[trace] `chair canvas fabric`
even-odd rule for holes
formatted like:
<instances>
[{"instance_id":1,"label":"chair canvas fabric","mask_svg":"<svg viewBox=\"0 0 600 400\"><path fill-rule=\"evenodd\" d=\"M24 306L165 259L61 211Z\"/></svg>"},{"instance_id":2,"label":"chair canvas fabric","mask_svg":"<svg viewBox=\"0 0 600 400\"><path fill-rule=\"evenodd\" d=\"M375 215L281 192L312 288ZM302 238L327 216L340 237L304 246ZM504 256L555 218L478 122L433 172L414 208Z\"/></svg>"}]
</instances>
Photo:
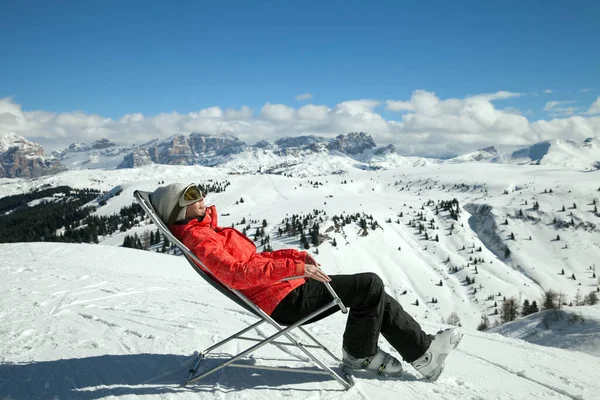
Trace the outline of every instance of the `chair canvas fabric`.
<instances>
[{"instance_id":1,"label":"chair canvas fabric","mask_svg":"<svg viewBox=\"0 0 600 400\"><path fill-rule=\"evenodd\" d=\"M189 372L184 384L191 384L225 367L232 367L265 369L281 371L329 375L347 389L353 385L353 379L347 375L343 378L309 351L308 348L314 348L322 350L340 364L341 360L337 357L301 326L316 316L332 307L340 307L343 313L347 313L347 309L328 283L324 283L334 298L330 303L292 325L285 327L281 326L240 292L229 288L217 279L191 251L176 238L159 218L150 201L151 192L137 191L133 192L135 199L161 232L176 246L180 249L186 259L198 274L215 289L243 308L256 316L260 321L211 346L200 353L193 367ZM320 369L285 368L243 364L238 364L234 362L268 344L283 345L296 347L308 356ZM254 341L258 343L243 351L209 370L198 373L197 370L205 356L217 348L234 339ZM242 335L264 323L268 323L278 331L266 339L250 338ZM291 331L298 328L313 344L308 344L300 342L291 335ZM290 342L276 341L280 336L285 336Z\"/></svg>"}]
</instances>

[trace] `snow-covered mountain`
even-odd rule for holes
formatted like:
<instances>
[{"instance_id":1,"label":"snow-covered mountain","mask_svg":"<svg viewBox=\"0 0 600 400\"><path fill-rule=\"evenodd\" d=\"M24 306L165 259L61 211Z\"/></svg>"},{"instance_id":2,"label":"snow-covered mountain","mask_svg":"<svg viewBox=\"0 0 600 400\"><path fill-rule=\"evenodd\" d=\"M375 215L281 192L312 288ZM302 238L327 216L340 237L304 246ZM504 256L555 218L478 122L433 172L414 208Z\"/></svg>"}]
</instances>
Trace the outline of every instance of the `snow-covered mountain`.
<instances>
[{"instance_id":1,"label":"snow-covered mountain","mask_svg":"<svg viewBox=\"0 0 600 400\"><path fill-rule=\"evenodd\" d=\"M583 171L587 171L600 169L600 137L589 138L581 142L570 140L561 140L555 139L536 143L530 146L513 151L509 153L499 153L494 146L487 147L474 152L461 155L455 157L444 161L444 163L483 162L501 163L523 165L521 164L541 165Z\"/></svg>"},{"instance_id":2,"label":"snow-covered mountain","mask_svg":"<svg viewBox=\"0 0 600 400\"><path fill-rule=\"evenodd\" d=\"M65 170L66 168L53 157L46 157L43 148L39 145L29 141L14 133L10 132L5 134L0 134L0 178L15 178L19 177L26 178L34 178L46 175L54 174Z\"/></svg>"},{"instance_id":3,"label":"snow-covered mountain","mask_svg":"<svg viewBox=\"0 0 600 400\"><path fill-rule=\"evenodd\" d=\"M580 143L572 140L566 140L566 141L555 139L538 143L512 153L511 158L518 162L524 162L539 165L545 165L563 168L582 170L589 170L600 169L600 138L589 138Z\"/></svg>"},{"instance_id":4,"label":"snow-covered mountain","mask_svg":"<svg viewBox=\"0 0 600 400\"><path fill-rule=\"evenodd\" d=\"M72 144L67 148L60 151L52 152L53 156L69 169L111 169L123 161L123 157L132 152L131 147L121 146L115 144L107 139L103 139L93 142L89 145L84 143L78 142Z\"/></svg>"},{"instance_id":5,"label":"snow-covered mountain","mask_svg":"<svg viewBox=\"0 0 600 400\"><path fill-rule=\"evenodd\" d=\"M3 137L5 151L0 146L0 156L4 161L5 176L37 176L41 173L53 173L65 169L97 169L136 168L150 164L218 166L231 173L270 173L301 177L347 173L355 169L370 170L389 169L404 166L418 167L435 164L452 164L478 162L492 163L545 165L560 168L589 171L600 168L600 138L589 138L582 143L556 140L543 142L509 153L500 153L492 146L445 160L417 157L400 156L393 145L377 146L369 134L362 132L354 132L332 138L313 136L286 137L273 141L264 140L250 146L233 136L214 136L195 133L188 135L176 135L164 140L155 139L138 146L119 146L104 138L89 145L82 143L74 143L67 148L53 153L51 157L41 158L27 166L21 157L16 163L14 155L7 151L9 142L14 144L11 151L30 154L43 153L41 147L22 138L15 140L16 135Z\"/></svg>"},{"instance_id":6,"label":"snow-covered mountain","mask_svg":"<svg viewBox=\"0 0 600 400\"><path fill-rule=\"evenodd\" d=\"M494 146L490 146L485 148L479 149L474 152L469 153L457 156L444 161L447 163L452 163L475 162L485 161L490 162L497 162L499 158L499 154Z\"/></svg>"},{"instance_id":7,"label":"snow-covered mountain","mask_svg":"<svg viewBox=\"0 0 600 400\"><path fill-rule=\"evenodd\" d=\"M189 135L176 135L164 140L155 139L141 145L128 148L116 145L105 139L89 146L78 142L54 155L70 169L97 168L135 168L149 164L218 166L233 173L250 173L263 172L301 176L308 176L345 173L355 168L362 169L373 169L390 168L398 166L416 166L425 165L435 161L417 157L403 157L398 155L392 145L377 147L371 136L363 132L355 132L331 138L312 136L304 136L280 138L274 142L264 140L250 146L233 136L215 136L193 133Z\"/></svg>"}]
</instances>

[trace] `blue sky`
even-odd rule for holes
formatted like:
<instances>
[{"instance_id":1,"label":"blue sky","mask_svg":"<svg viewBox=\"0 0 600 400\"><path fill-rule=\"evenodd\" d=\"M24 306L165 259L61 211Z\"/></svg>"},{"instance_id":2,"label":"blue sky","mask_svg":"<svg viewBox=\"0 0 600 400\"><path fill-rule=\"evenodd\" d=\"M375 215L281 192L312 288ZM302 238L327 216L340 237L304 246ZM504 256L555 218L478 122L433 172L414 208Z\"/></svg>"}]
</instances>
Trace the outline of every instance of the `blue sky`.
<instances>
[{"instance_id":1,"label":"blue sky","mask_svg":"<svg viewBox=\"0 0 600 400\"><path fill-rule=\"evenodd\" d=\"M24 111L42 110L51 113L80 112L116 119L132 112L150 116L165 112L190 113L215 105L223 109L249 106L256 116L266 103L287 105L296 108L308 103L333 107L344 101L372 98L381 102L376 111L386 120L399 118L384 108L385 100L409 100L415 90L426 90L443 100L504 91L522 94L493 103L497 109L516 108L531 121L586 112L598 96L600 87L600 1L460 1L401 2L397 1L189 1L167 2L141 1L23 1L3 4L0 40L3 56L0 66L0 99L8 97ZM313 99L298 101L295 96L309 92ZM549 107L549 102L571 101Z\"/></svg>"},{"instance_id":2,"label":"blue sky","mask_svg":"<svg viewBox=\"0 0 600 400\"><path fill-rule=\"evenodd\" d=\"M0 38L5 60L0 64L0 97L11 96L26 109L41 109L60 112L77 110L115 117L131 112L150 114L166 111L188 112L215 105L223 107L260 107L266 102L292 104L299 93L312 93L314 103L333 105L344 100L364 98L387 99L407 99L415 89L429 90L444 98L504 90L527 93L549 89L557 92L553 99L592 101L595 93L578 93L582 88L596 88L600 80L600 2L527 1L515 2L455 2L342 1L268 1L172 2L178 5L144 1L61 2L21 1L4 4ZM547 99L530 96L511 103L540 111Z\"/></svg>"}]
</instances>

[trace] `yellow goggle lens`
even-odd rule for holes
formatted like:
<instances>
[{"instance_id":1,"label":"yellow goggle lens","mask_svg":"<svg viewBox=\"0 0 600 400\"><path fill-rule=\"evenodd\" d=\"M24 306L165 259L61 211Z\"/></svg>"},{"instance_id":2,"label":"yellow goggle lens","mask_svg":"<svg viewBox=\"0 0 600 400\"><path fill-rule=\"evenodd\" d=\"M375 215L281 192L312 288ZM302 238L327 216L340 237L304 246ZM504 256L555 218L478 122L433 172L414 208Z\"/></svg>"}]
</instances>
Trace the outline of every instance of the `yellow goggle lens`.
<instances>
[{"instance_id":1,"label":"yellow goggle lens","mask_svg":"<svg viewBox=\"0 0 600 400\"><path fill-rule=\"evenodd\" d=\"M183 195L183 199L187 202L188 201L194 201L202 199L204 197L202 191L195 185L191 185L193 186L188 187L184 193Z\"/></svg>"}]
</instances>

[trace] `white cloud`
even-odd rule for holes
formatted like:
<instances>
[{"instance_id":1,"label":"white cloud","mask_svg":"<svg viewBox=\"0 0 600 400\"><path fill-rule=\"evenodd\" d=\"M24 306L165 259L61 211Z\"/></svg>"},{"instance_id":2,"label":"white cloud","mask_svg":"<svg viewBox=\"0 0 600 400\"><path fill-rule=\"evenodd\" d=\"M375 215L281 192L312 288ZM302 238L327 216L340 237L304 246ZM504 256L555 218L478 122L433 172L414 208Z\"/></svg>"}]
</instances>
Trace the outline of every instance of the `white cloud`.
<instances>
[{"instance_id":1,"label":"white cloud","mask_svg":"<svg viewBox=\"0 0 600 400\"><path fill-rule=\"evenodd\" d=\"M188 134L194 132L218 135L231 134L250 144L263 139L274 140L283 136L312 135L332 136L353 131L365 131L372 135L378 145L394 144L400 154L413 155L442 156L469 151L492 144L527 145L541 140L586 138L600 131L600 96L585 113L577 116L570 115L575 109L570 102L548 102L545 107L552 117L546 120L531 120L531 111L522 112L509 104L496 107L496 102L514 98L521 94L504 91L474 95L462 98L439 98L435 93L417 89L409 99L381 101L373 99L349 100L332 106L309 104L296 108L283 104L267 103L255 114L247 105L238 109L211 107L185 114L173 112L149 116L138 113L127 114L117 119L106 118L100 115L77 112L67 113L53 113L45 111L23 111L20 105L9 98L0 99L0 132L15 132L43 145L46 151L61 149L76 141L90 142L104 137L116 143L127 145L144 143L153 138L163 139L177 133ZM384 107L389 112L398 111L397 118L386 119L379 112Z\"/></svg>"},{"instance_id":2,"label":"white cloud","mask_svg":"<svg viewBox=\"0 0 600 400\"><path fill-rule=\"evenodd\" d=\"M261 116L268 120L277 121L282 121L291 120L295 118L295 110L291 107L281 104L274 104L266 103L261 110Z\"/></svg>"},{"instance_id":3,"label":"white cloud","mask_svg":"<svg viewBox=\"0 0 600 400\"><path fill-rule=\"evenodd\" d=\"M413 104L412 103L407 101L403 101L387 100L386 103L386 110L389 111L397 111L395 112L404 111L410 111L414 110Z\"/></svg>"},{"instance_id":4,"label":"white cloud","mask_svg":"<svg viewBox=\"0 0 600 400\"><path fill-rule=\"evenodd\" d=\"M305 93L296 96L296 99L300 101L311 100L313 97L314 96L310 93Z\"/></svg>"},{"instance_id":5,"label":"white cloud","mask_svg":"<svg viewBox=\"0 0 600 400\"><path fill-rule=\"evenodd\" d=\"M242 106L239 110L232 108L230 108L226 109L224 115L225 119L230 120L247 120L251 118L252 116L252 111L250 107L246 106Z\"/></svg>"},{"instance_id":6,"label":"white cloud","mask_svg":"<svg viewBox=\"0 0 600 400\"><path fill-rule=\"evenodd\" d=\"M297 115L299 119L308 120L320 121L324 121L328 118L330 111L329 107L323 106L319 106L310 104L301 107L297 111Z\"/></svg>"},{"instance_id":7,"label":"white cloud","mask_svg":"<svg viewBox=\"0 0 600 400\"><path fill-rule=\"evenodd\" d=\"M591 88L583 88L585 89L581 89L580 92L589 92L595 90Z\"/></svg>"},{"instance_id":8,"label":"white cloud","mask_svg":"<svg viewBox=\"0 0 600 400\"><path fill-rule=\"evenodd\" d=\"M222 109L219 107L208 107L210 108L203 109L197 112L193 112L189 113L189 115L192 119L205 118L218 118L216 119L222 118L224 114Z\"/></svg>"},{"instance_id":9,"label":"white cloud","mask_svg":"<svg viewBox=\"0 0 600 400\"><path fill-rule=\"evenodd\" d=\"M550 89L545 89L547 90L543 90L543 93L547 94L551 94L555 92L554 91Z\"/></svg>"},{"instance_id":10,"label":"white cloud","mask_svg":"<svg viewBox=\"0 0 600 400\"><path fill-rule=\"evenodd\" d=\"M544 110L555 116L561 116L559 115L567 116L571 116L580 108L576 107L565 107L566 105L578 102L574 100L568 100L566 101L550 101L545 104Z\"/></svg>"},{"instance_id":11,"label":"white cloud","mask_svg":"<svg viewBox=\"0 0 600 400\"><path fill-rule=\"evenodd\" d=\"M600 96L598 96L598 97L594 103L592 103L592 104L587 112L587 114L591 115L600 114Z\"/></svg>"}]
</instances>

